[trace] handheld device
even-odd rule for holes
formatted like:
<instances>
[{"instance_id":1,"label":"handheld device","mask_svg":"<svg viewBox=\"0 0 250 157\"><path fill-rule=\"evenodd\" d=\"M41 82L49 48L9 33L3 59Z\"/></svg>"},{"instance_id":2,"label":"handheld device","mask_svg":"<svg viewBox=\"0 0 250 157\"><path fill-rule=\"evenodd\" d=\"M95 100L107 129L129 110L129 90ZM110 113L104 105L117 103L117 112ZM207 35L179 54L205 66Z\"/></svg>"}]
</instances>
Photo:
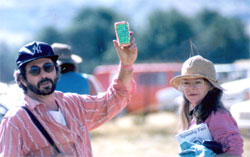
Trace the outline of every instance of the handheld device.
<instances>
[{"instance_id":1,"label":"handheld device","mask_svg":"<svg viewBox=\"0 0 250 157\"><path fill-rule=\"evenodd\" d=\"M121 47L122 46L129 46L130 44L129 29L129 23L126 21L122 21L120 22L116 22L115 25L115 31L117 40Z\"/></svg>"}]
</instances>

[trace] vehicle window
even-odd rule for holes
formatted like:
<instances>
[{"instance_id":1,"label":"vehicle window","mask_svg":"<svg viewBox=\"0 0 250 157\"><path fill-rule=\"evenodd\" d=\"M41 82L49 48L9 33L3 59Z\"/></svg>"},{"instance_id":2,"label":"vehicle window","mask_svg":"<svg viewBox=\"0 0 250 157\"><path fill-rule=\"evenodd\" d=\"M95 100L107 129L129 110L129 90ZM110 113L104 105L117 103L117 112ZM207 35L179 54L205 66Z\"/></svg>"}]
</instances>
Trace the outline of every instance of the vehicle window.
<instances>
[{"instance_id":1,"label":"vehicle window","mask_svg":"<svg viewBox=\"0 0 250 157\"><path fill-rule=\"evenodd\" d=\"M173 77L180 75L181 75L181 72L174 72Z\"/></svg>"},{"instance_id":2,"label":"vehicle window","mask_svg":"<svg viewBox=\"0 0 250 157\"><path fill-rule=\"evenodd\" d=\"M165 85L166 83L167 77L167 73L161 72L155 72L153 73L143 73L139 75L138 80L138 84L143 85Z\"/></svg>"}]
</instances>

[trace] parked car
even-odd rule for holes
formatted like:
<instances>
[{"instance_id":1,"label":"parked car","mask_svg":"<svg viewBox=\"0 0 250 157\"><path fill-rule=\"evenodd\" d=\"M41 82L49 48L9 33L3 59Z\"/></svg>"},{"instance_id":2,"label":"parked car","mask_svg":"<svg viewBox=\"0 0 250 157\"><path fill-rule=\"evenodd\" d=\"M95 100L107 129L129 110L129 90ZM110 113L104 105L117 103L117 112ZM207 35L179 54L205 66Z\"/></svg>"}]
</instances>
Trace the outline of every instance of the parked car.
<instances>
[{"instance_id":1,"label":"parked car","mask_svg":"<svg viewBox=\"0 0 250 157\"><path fill-rule=\"evenodd\" d=\"M246 101L240 102L232 105L230 109L230 111L232 115L235 119L237 122L239 128L242 129L247 129L248 131L248 135L250 138L250 100L248 100Z\"/></svg>"},{"instance_id":2,"label":"parked car","mask_svg":"<svg viewBox=\"0 0 250 157\"><path fill-rule=\"evenodd\" d=\"M183 100L183 96L182 96L183 94L179 91L172 87L168 87L170 88L165 88L158 91L157 91L156 95L157 101L159 105L159 110L163 110L176 111L179 105Z\"/></svg>"},{"instance_id":3,"label":"parked car","mask_svg":"<svg viewBox=\"0 0 250 157\"><path fill-rule=\"evenodd\" d=\"M7 111L19 103L21 98L24 96L22 89L18 87L18 85L14 83L15 84L6 84L5 89L0 91L4 91L0 94L0 103L1 105L0 104L1 120L4 115L5 115ZM1 89L3 89L2 87Z\"/></svg>"},{"instance_id":4,"label":"parked car","mask_svg":"<svg viewBox=\"0 0 250 157\"><path fill-rule=\"evenodd\" d=\"M8 110L9 109L5 107L4 104L0 103L0 124L2 120L2 119L7 112Z\"/></svg>"},{"instance_id":5,"label":"parked car","mask_svg":"<svg viewBox=\"0 0 250 157\"><path fill-rule=\"evenodd\" d=\"M8 108L4 105L4 101L7 93L8 87L9 86L5 83L0 82L0 123L2 119L8 110Z\"/></svg>"},{"instance_id":6,"label":"parked car","mask_svg":"<svg viewBox=\"0 0 250 157\"><path fill-rule=\"evenodd\" d=\"M218 79L220 84L232 81L241 79L246 78L248 74L247 75L247 70L246 68L242 68L237 66L234 64L215 64L215 68L217 73L216 76L217 74L217 81Z\"/></svg>"},{"instance_id":7,"label":"parked car","mask_svg":"<svg viewBox=\"0 0 250 157\"><path fill-rule=\"evenodd\" d=\"M136 82L136 89L132 97L131 102L127 107L127 111L130 112L136 113L149 112L155 111L159 108L156 96L156 92L161 89L168 87L171 87L169 83L170 79L178 74L180 74L182 64L180 63L149 63L147 64L135 64L134 67L134 79ZM118 65L100 65L102 66L97 66L94 71L94 74L96 77L100 82L105 90L107 89L110 83L117 71Z\"/></svg>"},{"instance_id":8,"label":"parked car","mask_svg":"<svg viewBox=\"0 0 250 157\"><path fill-rule=\"evenodd\" d=\"M242 79L229 82L225 83L221 85L225 89L224 93L222 97L222 101L224 105L227 109L231 109L229 108L234 104L236 104L250 99L250 78L244 78L246 79Z\"/></svg>"}]
</instances>

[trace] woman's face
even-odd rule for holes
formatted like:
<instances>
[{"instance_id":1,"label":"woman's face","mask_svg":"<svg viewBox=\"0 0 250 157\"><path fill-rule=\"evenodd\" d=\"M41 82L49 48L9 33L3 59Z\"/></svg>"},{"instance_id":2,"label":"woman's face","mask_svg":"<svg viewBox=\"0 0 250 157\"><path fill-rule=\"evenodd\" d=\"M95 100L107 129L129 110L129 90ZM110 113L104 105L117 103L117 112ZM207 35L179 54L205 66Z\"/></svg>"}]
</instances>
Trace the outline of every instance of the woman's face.
<instances>
[{"instance_id":1,"label":"woman's face","mask_svg":"<svg viewBox=\"0 0 250 157\"><path fill-rule=\"evenodd\" d=\"M212 88L212 87L208 82L201 78L187 78L189 79L185 79L181 80L180 85L180 87L188 101L192 104L193 107L197 106L203 99L206 95Z\"/></svg>"}]
</instances>

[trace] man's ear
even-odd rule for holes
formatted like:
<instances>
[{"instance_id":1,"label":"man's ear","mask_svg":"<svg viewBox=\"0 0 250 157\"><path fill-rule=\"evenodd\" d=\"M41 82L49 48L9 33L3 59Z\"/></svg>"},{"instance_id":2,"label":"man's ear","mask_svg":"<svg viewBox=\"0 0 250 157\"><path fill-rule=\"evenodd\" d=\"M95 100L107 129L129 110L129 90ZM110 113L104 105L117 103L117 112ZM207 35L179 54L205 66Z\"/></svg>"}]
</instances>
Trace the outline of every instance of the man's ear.
<instances>
[{"instance_id":1,"label":"man's ear","mask_svg":"<svg viewBox=\"0 0 250 157\"><path fill-rule=\"evenodd\" d=\"M18 79L20 82L21 84L22 82L23 86L27 87L27 85L26 81L21 74L20 76L19 74Z\"/></svg>"}]
</instances>

